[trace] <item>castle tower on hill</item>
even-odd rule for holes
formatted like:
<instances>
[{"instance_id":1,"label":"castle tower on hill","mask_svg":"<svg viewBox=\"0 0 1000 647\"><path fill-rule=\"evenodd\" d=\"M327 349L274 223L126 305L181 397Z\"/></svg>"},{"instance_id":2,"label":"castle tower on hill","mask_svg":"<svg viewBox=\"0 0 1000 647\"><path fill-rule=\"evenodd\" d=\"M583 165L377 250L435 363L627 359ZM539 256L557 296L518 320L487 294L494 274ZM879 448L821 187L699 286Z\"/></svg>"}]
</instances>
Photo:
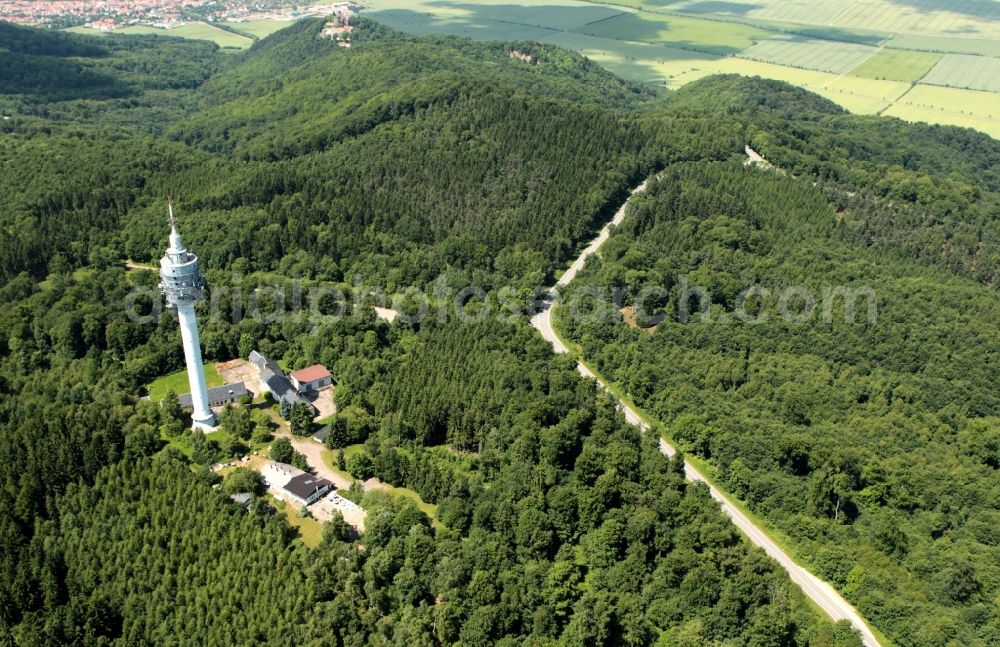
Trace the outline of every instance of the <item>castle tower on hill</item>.
<instances>
[{"instance_id":1,"label":"castle tower on hill","mask_svg":"<svg viewBox=\"0 0 1000 647\"><path fill-rule=\"evenodd\" d=\"M168 202L169 221L171 229L168 247L160 261L160 288L165 295L168 307L176 308L180 327L193 407L192 428L211 429L216 425L215 414L210 410L200 347L200 341L194 305L199 300L203 298L204 280L199 270L198 258L185 247L178 232L172 208L172 203Z\"/></svg>"}]
</instances>

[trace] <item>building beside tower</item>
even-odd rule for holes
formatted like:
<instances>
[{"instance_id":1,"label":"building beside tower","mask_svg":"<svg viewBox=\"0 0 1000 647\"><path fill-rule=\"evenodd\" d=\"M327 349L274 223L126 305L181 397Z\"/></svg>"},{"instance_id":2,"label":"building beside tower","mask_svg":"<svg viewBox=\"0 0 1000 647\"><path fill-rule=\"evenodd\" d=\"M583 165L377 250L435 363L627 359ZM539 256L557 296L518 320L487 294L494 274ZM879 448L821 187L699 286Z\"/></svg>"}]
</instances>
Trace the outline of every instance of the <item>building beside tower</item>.
<instances>
[{"instance_id":1,"label":"building beside tower","mask_svg":"<svg viewBox=\"0 0 1000 647\"><path fill-rule=\"evenodd\" d=\"M199 269L198 258L185 247L177 230L171 202L168 206L170 228L169 245L160 261L160 287L166 298L167 306L176 308L181 334L190 389L190 405L193 409L192 424L193 428L210 429L216 425L216 418L210 407L200 348L200 341L194 306L204 296L204 279Z\"/></svg>"}]
</instances>

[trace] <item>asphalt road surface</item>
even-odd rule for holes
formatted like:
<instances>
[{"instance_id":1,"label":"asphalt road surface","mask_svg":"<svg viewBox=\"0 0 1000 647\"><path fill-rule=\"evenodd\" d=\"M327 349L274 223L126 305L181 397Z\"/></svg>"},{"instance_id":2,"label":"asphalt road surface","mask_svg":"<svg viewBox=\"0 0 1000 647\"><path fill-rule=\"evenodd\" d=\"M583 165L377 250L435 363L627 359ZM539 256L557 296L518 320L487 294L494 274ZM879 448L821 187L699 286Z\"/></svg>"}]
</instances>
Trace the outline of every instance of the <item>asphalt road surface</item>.
<instances>
[{"instance_id":1,"label":"asphalt road surface","mask_svg":"<svg viewBox=\"0 0 1000 647\"><path fill-rule=\"evenodd\" d=\"M855 608L840 595L831 585L817 577L798 564L745 515L719 490L707 482L703 474L689 462L685 461L685 472L688 480L694 482L706 482L713 498L720 503L722 509L753 544L761 548L787 571L792 581L834 621L845 619L859 632L866 647L882 647ZM611 226L619 224L624 218L628 200L616 213L610 223L606 225L550 290L548 298L543 301L541 310L531 318L530 322L553 347L557 353L566 353L570 351L554 332L551 319L552 305L558 299L558 288L569 284L583 266L588 256L594 254L610 235ZM648 427L640 415L625 403L619 400L618 405L628 421L644 430ZM608 385L583 364L578 362L578 370L583 376L595 379L606 391ZM660 447L664 454L671 456L676 453L676 449L661 438ZM632 190L630 197L645 190L647 181Z\"/></svg>"}]
</instances>

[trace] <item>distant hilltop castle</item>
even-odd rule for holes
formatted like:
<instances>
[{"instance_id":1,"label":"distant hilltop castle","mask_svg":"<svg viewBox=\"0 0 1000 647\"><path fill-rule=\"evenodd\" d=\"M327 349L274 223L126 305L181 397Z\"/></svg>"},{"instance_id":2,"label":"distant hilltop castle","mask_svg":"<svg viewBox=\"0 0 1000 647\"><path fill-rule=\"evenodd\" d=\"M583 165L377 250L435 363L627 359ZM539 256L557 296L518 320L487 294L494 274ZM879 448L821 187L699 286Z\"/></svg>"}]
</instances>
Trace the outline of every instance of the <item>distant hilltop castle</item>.
<instances>
[{"instance_id":1,"label":"distant hilltop castle","mask_svg":"<svg viewBox=\"0 0 1000 647\"><path fill-rule=\"evenodd\" d=\"M350 33L354 30L350 23L350 19L353 14L350 5L346 4L338 4L331 7L331 14L329 19L320 33L320 38L335 40L339 46L349 48L351 45Z\"/></svg>"}]
</instances>

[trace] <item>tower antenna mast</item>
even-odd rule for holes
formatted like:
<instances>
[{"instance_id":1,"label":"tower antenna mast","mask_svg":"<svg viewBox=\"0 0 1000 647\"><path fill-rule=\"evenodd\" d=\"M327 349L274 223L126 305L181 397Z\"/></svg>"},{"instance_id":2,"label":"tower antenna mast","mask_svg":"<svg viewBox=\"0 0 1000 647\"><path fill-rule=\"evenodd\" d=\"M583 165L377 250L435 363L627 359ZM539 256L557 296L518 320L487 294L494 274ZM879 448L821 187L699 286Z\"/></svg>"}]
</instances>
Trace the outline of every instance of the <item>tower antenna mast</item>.
<instances>
[{"instance_id":1,"label":"tower antenna mast","mask_svg":"<svg viewBox=\"0 0 1000 647\"><path fill-rule=\"evenodd\" d=\"M172 204L172 197L168 195L168 215L169 213L168 219L172 230L176 228L175 216L174 216Z\"/></svg>"},{"instance_id":2,"label":"tower antenna mast","mask_svg":"<svg viewBox=\"0 0 1000 647\"><path fill-rule=\"evenodd\" d=\"M179 324L193 407L192 422L194 428L211 429L216 425L216 418L209 405L194 303L204 298L204 280L199 268L198 257L186 248L177 229L172 206L172 199L168 197L168 212L170 227L169 246L160 262L160 288L164 293L168 307L176 308Z\"/></svg>"}]
</instances>

